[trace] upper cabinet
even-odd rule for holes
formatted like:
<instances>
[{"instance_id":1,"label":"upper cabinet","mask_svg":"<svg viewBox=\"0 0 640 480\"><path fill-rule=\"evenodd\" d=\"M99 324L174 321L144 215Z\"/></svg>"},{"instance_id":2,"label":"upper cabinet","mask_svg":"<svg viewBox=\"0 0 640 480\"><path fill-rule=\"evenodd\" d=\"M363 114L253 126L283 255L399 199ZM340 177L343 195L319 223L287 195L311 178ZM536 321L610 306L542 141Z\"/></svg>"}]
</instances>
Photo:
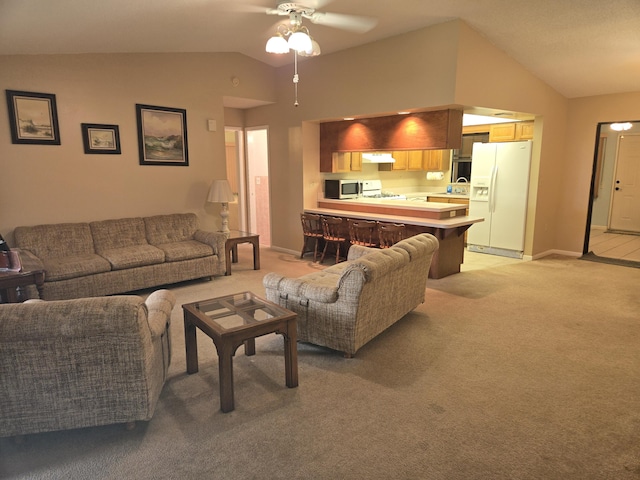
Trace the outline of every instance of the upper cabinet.
<instances>
[{"instance_id":1,"label":"upper cabinet","mask_svg":"<svg viewBox=\"0 0 640 480\"><path fill-rule=\"evenodd\" d=\"M333 172L333 153L338 152L412 151L439 149L457 149L461 147L462 133L462 110L448 109L444 110L378 117L347 121L328 122L320 124L320 172ZM412 158L412 168L417 169L418 159ZM409 169L409 157L407 161L405 169Z\"/></svg>"},{"instance_id":2,"label":"upper cabinet","mask_svg":"<svg viewBox=\"0 0 640 480\"><path fill-rule=\"evenodd\" d=\"M525 140L529 140L533 139L534 122L517 122L515 123L509 123L493 124L489 126L489 142L504 142Z\"/></svg>"},{"instance_id":3,"label":"upper cabinet","mask_svg":"<svg viewBox=\"0 0 640 480\"><path fill-rule=\"evenodd\" d=\"M450 156L450 150L410 150L408 151L393 151L392 155L396 162L392 163L384 163L378 165L378 171L444 171L449 169L448 161Z\"/></svg>"},{"instance_id":4,"label":"upper cabinet","mask_svg":"<svg viewBox=\"0 0 640 480\"><path fill-rule=\"evenodd\" d=\"M360 152L337 152L332 155L332 166L331 173L341 173L355 171L362 171L362 157Z\"/></svg>"}]
</instances>

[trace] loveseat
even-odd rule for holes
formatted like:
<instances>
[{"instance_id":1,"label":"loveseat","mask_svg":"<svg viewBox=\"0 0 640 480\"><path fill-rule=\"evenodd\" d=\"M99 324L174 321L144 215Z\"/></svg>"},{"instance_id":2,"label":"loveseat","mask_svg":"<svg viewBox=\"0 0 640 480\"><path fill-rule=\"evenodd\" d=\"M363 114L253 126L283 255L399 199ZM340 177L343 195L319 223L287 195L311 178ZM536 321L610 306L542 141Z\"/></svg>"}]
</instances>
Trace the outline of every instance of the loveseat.
<instances>
[{"instance_id":1,"label":"loveseat","mask_svg":"<svg viewBox=\"0 0 640 480\"><path fill-rule=\"evenodd\" d=\"M0 304L0 437L118 423L128 423L151 419L164 383L171 356L169 332L171 312L175 304L175 296L169 290L158 290L144 299L137 296L118 296L52 301L30 300L23 303Z\"/></svg>"},{"instance_id":2,"label":"loveseat","mask_svg":"<svg viewBox=\"0 0 640 480\"><path fill-rule=\"evenodd\" d=\"M192 213L176 214L106 220L87 223L66 223L17 227L14 231L15 241L25 264L45 271L45 280L41 296L44 300L55 300L119 294L189 280L222 275L225 271L224 247L227 236L221 232L207 232L199 229L197 216Z\"/></svg>"},{"instance_id":3,"label":"loveseat","mask_svg":"<svg viewBox=\"0 0 640 480\"><path fill-rule=\"evenodd\" d=\"M401 241L386 250L353 245L349 249L346 261L298 278L288 278L276 273L268 273L263 280L267 299L298 313L298 340L320 345L343 352L348 357L354 355L357 350L416 307L425 300L426 283L433 255L438 249L438 240L430 234L420 234Z\"/></svg>"}]
</instances>

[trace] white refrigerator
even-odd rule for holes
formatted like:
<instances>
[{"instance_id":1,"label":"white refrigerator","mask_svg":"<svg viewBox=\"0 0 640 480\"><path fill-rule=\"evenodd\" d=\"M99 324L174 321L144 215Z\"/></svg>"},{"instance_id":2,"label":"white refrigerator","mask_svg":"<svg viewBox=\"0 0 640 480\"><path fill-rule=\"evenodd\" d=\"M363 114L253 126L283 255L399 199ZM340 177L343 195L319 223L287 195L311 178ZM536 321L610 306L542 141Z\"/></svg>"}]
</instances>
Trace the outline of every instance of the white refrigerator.
<instances>
[{"instance_id":1,"label":"white refrigerator","mask_svg":"<svg viewBox=\"0 0 640 480\"><path fill-rule=\"evenodd\" d=\"M518 142L490 143L475 143L473 147L471 167L471 187L469 203L469 215L484 217L484 222L476 223L469 228L467 238L467 249L471 251L518 258L523 257L530 166L531 160L531 141L522 141Z\"/></svg>"}]
</instances>

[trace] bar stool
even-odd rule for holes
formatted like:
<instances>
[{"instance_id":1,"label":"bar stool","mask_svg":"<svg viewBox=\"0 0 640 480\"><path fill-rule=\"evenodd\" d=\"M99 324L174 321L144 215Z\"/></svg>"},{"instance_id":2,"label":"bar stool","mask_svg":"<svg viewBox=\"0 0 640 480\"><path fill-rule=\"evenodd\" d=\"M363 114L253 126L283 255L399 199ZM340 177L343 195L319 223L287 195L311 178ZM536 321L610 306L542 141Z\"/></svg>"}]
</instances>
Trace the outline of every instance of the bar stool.
<instances>
[{"instance_id":1,"label":"bar stool","mask_svg":"<svg viewBox=\"0 0 640 480\"><path fill-rule=\"evenodd\" d=\"M323 239L323 232L321 220L321 215L306 213L301 213L301 220L303 232L303 245L300 256L301 259L305 253L313 251L314 255L313 260L315 263L318 253L318 243ZM311 241L313 244L313 250L309 249Z\"/></svg>"},{"instance_id":2,"label":"bar stool","mask_svg":"<svg viewBox=\"0 0 640 480\"><path fill-rule=\"evenodd\" d=\"M378 222L377 227L378 239L380 248L388 248L406 237L406 226L403 224L388 223Z\"/></svg>"},{"instance_id":3,"label":"bar stool","mask_svg":"<svg viewBox=\"0 0 640 480\"><path fill-rule=\"evenodd\" d=\"M338 263L340 256L340 250L341 246L346 246L347 240L347 231L343 218L339 217L324 217L323 215L322 219L323 235L323 239L325 243L320 261L321 264L324 260L328 245L334 245L336 252L336 263Z\"/></svg>"},{"instance_id":4,"label":"bar stool","mask_svg":"<svg viewBox=\"0 0 640 480\"><path fill-rule=\"evenodd\" d=\"M371 221L352 219L348 219L348 223L350 242L353 245L359 245L369 247L377 247L378 245L377 225L375 221Z\"/></svg>"}]
</instances>

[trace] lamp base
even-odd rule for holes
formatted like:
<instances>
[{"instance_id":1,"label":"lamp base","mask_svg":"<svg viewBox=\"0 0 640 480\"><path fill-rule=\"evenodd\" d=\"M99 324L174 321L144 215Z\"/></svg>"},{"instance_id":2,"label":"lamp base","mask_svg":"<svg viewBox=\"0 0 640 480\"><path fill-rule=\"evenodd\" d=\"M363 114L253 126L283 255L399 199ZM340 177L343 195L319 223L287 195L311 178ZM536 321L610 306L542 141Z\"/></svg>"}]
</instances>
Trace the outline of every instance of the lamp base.
<instances>
[{"instance_id":1,"label":"lamp base","mask_svg":"<svg viewBox=\"0 0 640 480\"><path fill-rule=\"evenodd\" d=\"M221 227L220 231L224 233L229 233L230 231L228 225L228 215L229 217L228 203L224 202L223 204L222 202L222 208L220 212L221 220Z\"/></svg>"}]
</instances>

